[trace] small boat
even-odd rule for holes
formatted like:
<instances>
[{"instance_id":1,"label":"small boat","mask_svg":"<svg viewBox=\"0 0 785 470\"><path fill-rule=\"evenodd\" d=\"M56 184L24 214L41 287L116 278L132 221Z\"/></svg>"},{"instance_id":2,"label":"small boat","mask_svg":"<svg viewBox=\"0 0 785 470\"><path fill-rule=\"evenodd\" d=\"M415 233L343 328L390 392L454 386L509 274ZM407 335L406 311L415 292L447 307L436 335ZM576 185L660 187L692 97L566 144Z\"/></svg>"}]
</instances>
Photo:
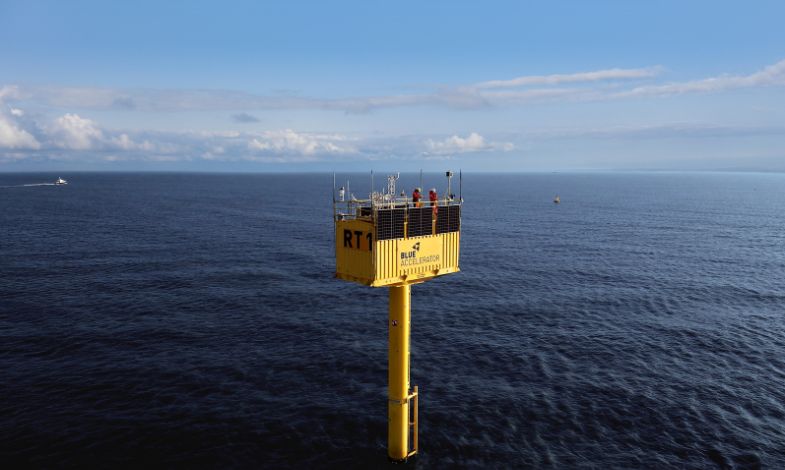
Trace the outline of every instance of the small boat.
<instances>
[{"instance_id":1,"label":"small boat","mask_svg":"<svg viewBox=\"0 0 785 470\"><path fill-rule=\"evenodd\" d=\"M555 204L559 204L560 202L560 197L557 195L556 195L553 201Z\"/></svg>"},{"instance_id":2,"label":"small boat","mask_svg":"<svg viewBox=\"0 0 785 470\"><path fill-rule=\"evenodd\" d=\"M68 184L66 180L63 179L58 177L54 184L57 185L66 185Z\"/></svg>"}]
</instances>

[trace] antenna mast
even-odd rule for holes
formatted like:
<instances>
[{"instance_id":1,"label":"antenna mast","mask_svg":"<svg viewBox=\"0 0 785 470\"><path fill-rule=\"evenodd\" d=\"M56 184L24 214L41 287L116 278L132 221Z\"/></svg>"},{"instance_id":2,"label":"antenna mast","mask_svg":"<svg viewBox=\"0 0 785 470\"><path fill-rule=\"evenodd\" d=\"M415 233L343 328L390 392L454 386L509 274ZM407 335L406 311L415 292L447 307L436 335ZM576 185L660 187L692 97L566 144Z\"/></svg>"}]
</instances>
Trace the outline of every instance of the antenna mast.
<instances>
[{"instance_id":1,"label":"antenna mast","mask_svg":"<svg viewBox=\"0 0 785 470\"><path fill-rule=\"evenodd\" d=\"M454 173L453 172L448 170L447 172L446 170L446 176L448 180L447 192L446 199L447 200L449 201L453 199L453 197L451 189L451 180L454 175Z\"/></svg>"}]
</instances>

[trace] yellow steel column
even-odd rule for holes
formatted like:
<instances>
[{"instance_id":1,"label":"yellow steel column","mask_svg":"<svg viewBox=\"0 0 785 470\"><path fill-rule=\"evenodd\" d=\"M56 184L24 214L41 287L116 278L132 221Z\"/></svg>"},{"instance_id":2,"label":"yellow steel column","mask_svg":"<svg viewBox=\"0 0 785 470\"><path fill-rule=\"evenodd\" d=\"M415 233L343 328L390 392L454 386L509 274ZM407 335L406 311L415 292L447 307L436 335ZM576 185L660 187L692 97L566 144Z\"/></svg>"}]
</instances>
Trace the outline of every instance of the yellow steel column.
<instances>
[{"instance_id":1,"label":"yellow steel column","mask_svg":"<svg viewBox=\"0 0 785 470\"><path fill-rule=\"evenodd\" d=\"M397 461L405 460L409 453L409 405L408 401L410 382L409 370L410 314L410 285L389 287L389 326L388 363L388 455L390 459Z\"/></svg>"}]
</instances>

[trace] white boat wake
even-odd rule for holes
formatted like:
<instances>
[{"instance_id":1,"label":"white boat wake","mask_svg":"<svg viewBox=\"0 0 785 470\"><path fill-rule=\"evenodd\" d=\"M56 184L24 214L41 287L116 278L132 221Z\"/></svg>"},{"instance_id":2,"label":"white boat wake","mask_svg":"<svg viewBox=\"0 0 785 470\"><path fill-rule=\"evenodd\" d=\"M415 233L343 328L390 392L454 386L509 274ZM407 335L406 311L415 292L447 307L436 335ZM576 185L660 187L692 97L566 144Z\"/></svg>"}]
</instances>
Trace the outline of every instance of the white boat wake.
<instances>
[{"instance_id":1,"label":"white boat wake","mask_svg":"<svg viewBox=\"0 0 785 470\"><path fill-rule=\"evenodd\" d=\"M52 183L32 183L30 184L15 185L7 186L0 186L0 188L14 188L25 187L46 186L55 186L58 184Z\"/></svg>"}]
</instances>

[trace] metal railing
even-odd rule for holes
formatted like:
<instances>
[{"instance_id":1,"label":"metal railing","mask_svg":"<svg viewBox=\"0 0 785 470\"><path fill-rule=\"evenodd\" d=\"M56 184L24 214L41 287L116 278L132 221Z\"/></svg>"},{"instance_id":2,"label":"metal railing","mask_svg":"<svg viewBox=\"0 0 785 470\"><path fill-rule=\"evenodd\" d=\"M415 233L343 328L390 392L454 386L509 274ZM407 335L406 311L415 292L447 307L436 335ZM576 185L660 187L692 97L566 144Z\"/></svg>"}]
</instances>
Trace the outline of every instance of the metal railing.
<instances>
[{"instance_id":1,"label":"metal railing","mask_svg":"<svg viewBox=\"0 0 785 470\"><path fill-rule=\"evenodd\" d=\"M397 198L373 199L355 199L333 202L333 212L334 220L352 220L357 219L372 220L376 219L375 215L378 210L389 209L406 209L436 207L437 212L439 207L457 206L461 206L463 201L456 199L443 198L433 202L425 200L421 200L417 203L413 202L411 198L405 197L395 197Z\"/></svg>"}]
</instances>

